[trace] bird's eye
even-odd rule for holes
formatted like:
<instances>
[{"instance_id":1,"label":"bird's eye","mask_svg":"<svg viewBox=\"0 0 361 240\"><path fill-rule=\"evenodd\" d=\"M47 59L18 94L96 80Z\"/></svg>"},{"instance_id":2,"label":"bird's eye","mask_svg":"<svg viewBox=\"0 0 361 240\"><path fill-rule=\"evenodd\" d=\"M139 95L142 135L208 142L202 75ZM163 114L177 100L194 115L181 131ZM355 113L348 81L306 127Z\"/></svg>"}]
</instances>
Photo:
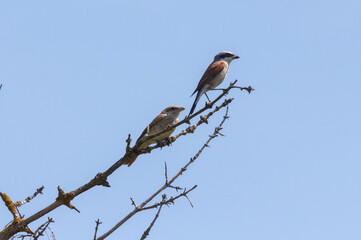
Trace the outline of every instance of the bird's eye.
<instances>
[{"instance_id":1,"label":"bird's eye","mask_svg":"<svg viewBox=\"0 0 361 240\"><path fill-rule=\"evenodd\" d=\"M171 110L175 110L175 107L171 107Z\"/></svg>"}]
</instances>

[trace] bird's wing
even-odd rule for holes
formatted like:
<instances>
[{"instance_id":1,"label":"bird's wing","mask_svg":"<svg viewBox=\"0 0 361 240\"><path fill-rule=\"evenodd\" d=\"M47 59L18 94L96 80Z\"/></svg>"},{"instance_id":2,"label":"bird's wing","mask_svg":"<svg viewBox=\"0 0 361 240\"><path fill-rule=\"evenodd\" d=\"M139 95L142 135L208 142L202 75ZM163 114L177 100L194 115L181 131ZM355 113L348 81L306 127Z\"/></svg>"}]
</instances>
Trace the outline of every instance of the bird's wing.
<instances>
[{"instance_id":1,"label":"bird's wing","mask_svg":"<svg viewBox=\"0 0 361 240\"><path fill-rule=\"evenodd\" d=\"M220 62L214 62L209 65L199 82L197 87L193 93L192 95L203 88L209 81L216 77L216 75L220 73L224 68L226 64L222 61L218 61Z\"/></svg>"},{"instance_id":2,"label":"bird's wing","mask_svg":"<svg viewBox=\"0 0 361 240\"><path fill-rule=\"evenodd\" d=\"M147 126L139 137L137 141L138 143L142 137L143 138L148 132L150 132L154 125L156 125L158 123L168 115L166 114L162 113L160 114L155 118L154 118L152 122Z\"/></svg>"}]
</instances>

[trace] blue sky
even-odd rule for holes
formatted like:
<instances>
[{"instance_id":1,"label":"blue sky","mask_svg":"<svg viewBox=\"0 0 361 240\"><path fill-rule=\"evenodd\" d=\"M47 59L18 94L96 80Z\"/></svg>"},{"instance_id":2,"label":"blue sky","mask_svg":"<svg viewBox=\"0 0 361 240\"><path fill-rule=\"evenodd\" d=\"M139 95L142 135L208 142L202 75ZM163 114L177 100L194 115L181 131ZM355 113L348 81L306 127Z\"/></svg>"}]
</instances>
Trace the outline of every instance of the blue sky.
<instances>
[{"instance_id":1,"label":"blue sky","mask_svg":"<svg viewBox=\"0 0 361 240\"><path fill-rule=\"evenodd\" d=\"M285 239L342 239L361 239L361 79L361 3L357 1L131 1L110 1L1 1L0 6L0 82L4 84L0 94L0 156L1 162L0 191L5 192L15 201L24 199L44 184L44 194L21 208L22 213L28 216L51 203L56 197L58 184L66 191L73 190L91 179L97 172L105 170L123 154L128 132L136 139L148 123L166 106L175 104L190 109L194 99L190 97L205 69L218 52L228 49L241 57L233 63L223 87L236 78L242 86L250 85L257 90L250 95L234 91L228 96L236 98L230 109L231 118L225 124L223 132L227 137L217 138L198 160L175 184L184 187L199 186L190 196L195 207L191 208L186 199L180 199L175 206L164 208L148 239ZM168 165L168 171L171 176L198 150L221 119L220 115L213 118L208 125L200 127L196 134L181 139L171 146L140 157L131 168L122 167L109 178L111 188L95 188L75 199L73 203L82 213L61 207L48 215L56 221L51 227L58 239L92 239L96 218L103 222L98 232L103 233L133 209L129 197L139 203L161 186L164 180L164 160ZM107 239L139 239L153 218L155 211L140 213ZM12 218L6 207L0 207L0 226L5 226ZM30 225L33 229L46 219L42 219ZM210 93L212 99L217 93ZM168 196L176 193L169 191Z\"/></svg>"}]
</instances>

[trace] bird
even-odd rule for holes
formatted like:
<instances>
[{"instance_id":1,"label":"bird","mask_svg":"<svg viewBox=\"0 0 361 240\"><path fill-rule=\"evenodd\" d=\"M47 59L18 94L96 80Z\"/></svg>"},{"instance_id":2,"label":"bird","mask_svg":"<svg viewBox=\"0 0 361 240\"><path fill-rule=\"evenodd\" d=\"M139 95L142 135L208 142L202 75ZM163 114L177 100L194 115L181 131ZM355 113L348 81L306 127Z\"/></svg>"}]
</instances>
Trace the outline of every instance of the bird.
<instances>
[{"instance_id":1,"label":"bird","mask_svg":"<svg viewBox=\"0 0 361 240\"><path fill-rule=\"evenodd\" d=\"M157 117L156 116L153 120L144 130L137 140L136 144L147 137L161 132L167 129L169 125L174 125L178 123L178 118L181 111L185 110L185 108L174 105L166 107ZM165 140L176 130L174 128L159 135L147 140L140 145L137 149L140 150L145 148L152 144ZM137 159L138 155L136 155L122 164L130 167L134 162Z\"/></svg>"},{"instance_id":2,"label":"bird","mask_svg":"<svg viewBox=\"0 0 361 240\"><path fill-rule=\"evenodd\" d=\"M207 68L199 82L197 87L191 96L197 93L196 97L189 114L190 116L194 111L196 106L202 95L205 94L209 102L210 101L206 93L207 91L212 90L218 90L214 89L223 82L228 72L230 63L235 59L240 57L228 51L224 51L217 54L214 58L213 62Z\"/></svg>"}]
</instances>

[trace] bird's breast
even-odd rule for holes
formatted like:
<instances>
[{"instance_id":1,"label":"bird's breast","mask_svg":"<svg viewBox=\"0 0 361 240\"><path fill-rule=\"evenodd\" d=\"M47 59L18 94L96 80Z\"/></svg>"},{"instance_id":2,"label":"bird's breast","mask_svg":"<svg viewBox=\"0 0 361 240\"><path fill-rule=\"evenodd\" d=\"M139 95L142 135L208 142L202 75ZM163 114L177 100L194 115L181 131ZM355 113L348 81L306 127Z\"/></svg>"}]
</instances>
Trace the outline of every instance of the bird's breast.
<instances>
[{"instance_id":1,"label":"bird's breast","mask_svg":"<svg viewBox=\"0 0 361 240\"><path fill-rule=\"evenodd\" d=\"M211 88L215 88L221 84L224 80L228 72L228 66L224 68L223 69L223 70L216 75L210 82Z\"/></svg>"}]
</instances>

